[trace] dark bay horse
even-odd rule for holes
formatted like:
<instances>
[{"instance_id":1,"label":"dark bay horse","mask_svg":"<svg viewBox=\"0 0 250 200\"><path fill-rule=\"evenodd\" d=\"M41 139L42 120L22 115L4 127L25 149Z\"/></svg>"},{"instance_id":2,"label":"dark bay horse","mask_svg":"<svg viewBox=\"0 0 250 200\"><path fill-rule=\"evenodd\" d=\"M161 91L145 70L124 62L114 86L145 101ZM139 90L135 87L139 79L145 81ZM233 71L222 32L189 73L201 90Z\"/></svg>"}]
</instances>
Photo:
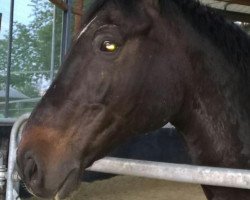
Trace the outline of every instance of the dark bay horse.
<instances>
[{"instance_id":1,"label":"dark bay horse","mask_svg":"<svg viewBox=\"0 0 250 200\"><path fill-rule=\"evenodd\" d=\"M250 38L234 24L229 23L209 9L192 0L95 0L88 12L84 27L74 44L57 77L30 117L17 152L17 161L20 175L32 193L42 197L55 197L64 198L77 187L83 170L92 164L96 160L104 156L112 149L130 136L148 132L159 128L168 122L174 124L183 134L192 158L195 163L201 165L250 169ZM208 200L250 200L250 190L228 188L208 186L203 187Z\"/></svg>"}]
</instances>

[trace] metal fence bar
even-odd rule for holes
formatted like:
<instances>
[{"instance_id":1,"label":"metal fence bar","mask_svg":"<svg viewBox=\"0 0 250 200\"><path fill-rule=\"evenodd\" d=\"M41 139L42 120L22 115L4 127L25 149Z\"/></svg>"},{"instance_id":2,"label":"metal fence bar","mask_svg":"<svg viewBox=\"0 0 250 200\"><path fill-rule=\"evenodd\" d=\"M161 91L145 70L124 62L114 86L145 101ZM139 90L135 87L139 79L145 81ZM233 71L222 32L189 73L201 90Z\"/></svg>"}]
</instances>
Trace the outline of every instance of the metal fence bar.
<instances>
[{"instance_id":1,"label":"metal fence bar","mask_svg":"<svg viewBox=\"0 0 250 200\"><path fill-rule=\"evenodd\" d=\"M42 97L37 97L39 98L30 98L21 100L17 100L9 101L9 104L16 103L30 103L37 102L42 99L40 98ZM5 102L0 102L0 105L3 105L4 103Z\"/></svg>"},{"instance_id":2,"label":"metal fence bar","mask_svg":"<svg viewBox=\"0 0 250 200\"><path fill-rule=\"evenodd\" d=\"M68 8L68 10L66 14L66 39L65 37L66 42L65 51L65 55L66 55L71 45L72 35L72 26L71 28L72 22L71 24L72 20L72 13L71 11L73 4L72 0L66 0Z\"/></svg>"},{"instance_id":3,"label":"metal fence bar","mask_svg":"<svg viewBox=\"0 0 250 200\"><path fill-rule=\"evenodd\" d=\"M2 28L2 13L0 13L0 32Z\"/></svg>"},{"instance_id":4,"label":"metal fence bar","mask_svg":"<svg viewBox=\"0 0 250 200\"><path fill-rule=\"evenodd\" d=\"M19 181L15 180L14 176L15 174L16 156L16 152L17 148L20 138L21 130L23 126L26 122L30 114L24 114L26 115L22 115L15 123L11 131L9 149L8 166L7 175L7 179L6 196L6 200L16 200L17 198L18 191L19 187Z\"/></svg>"},{"instance_id":5,"label":"metal fence bar","mask_svg":"<svg viewBox=\"0 0 250 200\"><path fill-rule=\"evenodd\" d=\"M246 170L223 168L209 167L189 165L179 164L165 163L146 161L134 160L108 157L97 161L89 168L87 170L116 174L130 175L142 177L151 178L181 182L193 183L198 184L208 185L229 187L238 188L250 189L250 171Z\"/></svg>"},{"instance_id":6,"label":"metal fence bar","mask_svg":"<svg viewBox=\"0 0 250 200\"><path fill-rule=\"evenodd\" d=\"M4 118L0 119L0 126L9 125L13 125L15 123L16 119L14 118Z\"/></svg>"},{"instance_id":7,"label":"metal fence bar","mask_svg":"<svg viewBox=\"0 0 250 200\"><path fill-rule=\"evenodd\" d=\"M64 60L69 48L71 44L71 23L72 15L71 11L72 5L72 0L66 0L65 2L68 8L68 9L63 11L63 16L62 31L61 48L61 62L62 64Z\"/></svg>"},{"instance_id":8,"label":"metal fence bar","mask_svg":"<svg viewBox=\"0 0 250 200\"><path fill-rule=\"evenodd\" d=\"M55 45L56 29L56 9L57 9L55 5L54 4L53 17L52 33L51 50L51 56L50 71L50 79L51 83L53 82L55 70L54 71L55 65Z\"/></svg>"},{"instance_id":9,"label":"metal fence bar","mask_svg":"<svg viewBox=\"0 0 250 200\"><path fill-rule=\"evenodd\" d=\"M9 101L10 82L10 77L11 65L12 59L11 61L12 56L12 52L13 34L13 28L14 10L14 5L15 1L13 0L11 0L10 9L10 16L9 29L9 33L8 50L8 55L7 70L6 81L6 85L5 108L5 112L4 114L6 118L8 117Z\"/></svg>"},{"instance_id":10,"label":"metal fence bar","mask_svg":"<svg viewBox=\"0 0 250 200\"><path fill-rule=\"evenodd\" d=\"M62 64L64 60L66 49L65 51L66 41L65 42L66 35L66 27L67 29L66 21L67 23L66 18L67 10L64 10L62 16L62 29L61 42L60 57L61 63L59 64Z\"/></svg>"}]
</instances>

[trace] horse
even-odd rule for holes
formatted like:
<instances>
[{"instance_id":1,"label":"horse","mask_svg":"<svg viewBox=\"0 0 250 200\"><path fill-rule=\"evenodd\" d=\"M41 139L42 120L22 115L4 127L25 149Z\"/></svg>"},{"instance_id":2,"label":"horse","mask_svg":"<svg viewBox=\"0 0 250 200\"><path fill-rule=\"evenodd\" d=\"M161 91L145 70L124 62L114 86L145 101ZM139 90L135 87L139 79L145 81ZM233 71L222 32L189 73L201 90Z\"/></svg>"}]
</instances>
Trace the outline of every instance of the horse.
<instances>
[{"instance_id":1,"label":"horse","mask_svg":"<svg viewBox=\"0 0 250 200\"><path fill-rule=\"evenodd\" d=\"M108 156L120 158L142 160L160 162L167 162L185 164L191 164L191 160L187 153L187 149L182 136L174 127L168 126L149 133L135 136L130 138L125 142L121 144L116 148L109 153ZM83 172L83 174L80 181L90 183L97 181L109 179L117 175L112 174L90 171L87 170ZM20 188L19 195L21 198L30 198L31 194L27 191L25 186L21 183L21 186L24 186ZM10 134L7 132L6 136Z\"/></svg>"},{"instance_id":2,"label":"horse","mask_svg":"<svg viewBox=\"0 0 250 200\"><path fill-rule=\"evenodd\" d=\"M115 147L130 137L155 130L170 122L180 131L184 138L193 162L199 165L233 168L249 169L250 149L250 42L249 36L233 23L227 21L212 10L193 0L94 0L86 13L83 28L76 39L56 78L31 115L23 132L23 136L17 151L17 162L19 174L30 191L35 195L46 198L54 197L62 199L68 196L79 184L82 171L98 159L102 158ZM250 190L202 185L203 189L208 200L246 200L250 198Z\"/></svg>"}]
</instances>

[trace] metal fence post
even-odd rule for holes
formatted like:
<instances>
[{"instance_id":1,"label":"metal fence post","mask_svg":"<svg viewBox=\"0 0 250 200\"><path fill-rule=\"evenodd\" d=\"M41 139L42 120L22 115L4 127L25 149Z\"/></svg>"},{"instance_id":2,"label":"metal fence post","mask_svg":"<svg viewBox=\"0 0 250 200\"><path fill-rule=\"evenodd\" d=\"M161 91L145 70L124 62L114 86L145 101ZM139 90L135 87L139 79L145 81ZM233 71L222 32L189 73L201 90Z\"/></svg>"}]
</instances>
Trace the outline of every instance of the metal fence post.
<instances>
[{"instance_id":1,"label":"metal fence post","mask_svg":"<svg viewBox=\"0 0 250 200\"><path fill-rule=\"evenodd\" d=\"M12 52L13 34L13 28L14 10L14 5L15 1L13 0L11 0L10 9L10 15L9 32L8 50L8 56L7 69L6 80L6 84L5 107L5 117L7 118L9 114L9 100L10 82L11 62L12 62L11 58L12 56Z\"/></svg>"},{"instance_id":2,"label":"metal fence post","mask_svg":"<svg viewBox=\"0 0 250 200\"><path fill-rule=\"evenodd\" d=\"M52 84L54 78L55 62L55 41L56 25L56 9L57 9L55 5L54 4L53 18L52 33L51 51L51 59L50 74L50 80Z\"/></svg>"},{"instance_id":3,"label":"metal fence post","mask_svg":"<svg viewBox=\"0 0 250 200\"><path fill-rule=\"evenodd\" d=\"M9 149L8 166L7 175L7 179L6 196L6 200L15 200L18 198L19 190L19 183L18 176L16 173L15 167L16 163L16 152L17 148L21 135L22 129L27 120L30 115L31 114L25 114L18 118L18 119L13 126L12 130L11 131Z\"/></svg>"},{"instance_id":4,"label":"metal fence post","mask_svg":"<svg viewBox=\"0 0 250 200\"><path fill-rule=\"evenodd\" d=\"M61 47L61 64L64 60L66 55L71 44L71 29L72 11L72 0L67 0L64 2L68 5L67 6L68 9L64 11L63 16L62 32Z\"/></svg>"}]
</instances>

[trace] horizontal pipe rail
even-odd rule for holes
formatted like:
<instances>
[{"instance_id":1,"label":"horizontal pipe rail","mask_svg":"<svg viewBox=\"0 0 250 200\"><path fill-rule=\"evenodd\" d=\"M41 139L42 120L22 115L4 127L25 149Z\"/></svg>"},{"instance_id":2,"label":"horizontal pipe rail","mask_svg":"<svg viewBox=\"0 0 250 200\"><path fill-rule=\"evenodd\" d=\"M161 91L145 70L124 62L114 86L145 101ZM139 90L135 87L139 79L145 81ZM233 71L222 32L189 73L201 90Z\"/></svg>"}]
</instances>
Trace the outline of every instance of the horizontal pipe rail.
<instances>
[{"instance_id":1,"label":"horizontal pipe rail","mask_svg":"<svg viewBox=\"0 0 250 200\"><path fill-rule=\"evenodd\" d=\"M124 159L111 157L107 157L97 161L90 167L85 170L106 173L126 175L157 179L197 184L218 186L238 188L250 189L250 174L249 170L234 169L226 168L209 167L179 164L166 163L147 161L140 160ZM4 173L0 173L0 179L6 176ZM18 175L14 173L15 176L18 177Z\"/></svg>"},{"instance_id":2,"label":"horizontal pipe rail","mask_svg":"<svg viewBox=\"0 0 250 200\"><path fill-rule=\"evenodd\" d=\"M15 123L16 119L14 118L2 118L4 119L0 119L0 126L11 125L13 125Z\"/></svg>"},{"instance_id":3,"label":"horizontal pipe rail","mask_svg":"<svg viewBox=\"0 0 250 200\"><path fill-rule=\"evenodd\" d=\"M42 99L39 97L37 98L30 98L19 100L17 100L9 101L10 104L17 103L32 103L37 102ZM4 102L0 102L0 105L4 105Z\"/></svg>"},{"instance_id":4,"label":"horizontal pipe rail","mask_svg":"<svg viewBox=\"0 0 250 200\"><path fill-rule=\"evenodd\" d=\"M248 170L233 169L223 168L209 167L189 165L179 164L164 163L147 161L143 161L117 158L108 157L97 161L89 168L86 170L115 174L130 175L142 177L151 178L181 182L193 183L207 185L220 186L238 188L250 189L250 171Z\"/></svg>"}]
</instances>

